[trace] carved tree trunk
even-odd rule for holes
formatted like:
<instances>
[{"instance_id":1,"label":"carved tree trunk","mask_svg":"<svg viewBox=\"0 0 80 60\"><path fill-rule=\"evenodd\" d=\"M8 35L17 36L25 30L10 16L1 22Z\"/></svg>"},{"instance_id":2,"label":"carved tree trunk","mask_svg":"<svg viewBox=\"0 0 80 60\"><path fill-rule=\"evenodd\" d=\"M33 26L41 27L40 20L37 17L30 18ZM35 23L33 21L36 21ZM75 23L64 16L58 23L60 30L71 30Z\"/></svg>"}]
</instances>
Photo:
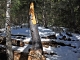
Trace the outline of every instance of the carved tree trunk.
<instances>
[{"instance_id":1,"label":"carved tree trunk","mask_svg":"<svg viewBox=\"0 0 80 60\"><path fill-rule=\"evenodd\" d=\"M10 20L10 10L11 0L7 0L6 13L6 26L5 24L6 30L6 50L7 56L7 60L13 60L13 55L12 48L11 35Z\"/></svg>"},{"instance_id":2,"label":"carved tree trunk","mask_svg":"<svg viewBox=\"0 0 80 60\"><path fill-rule=\"evenodd\" d=\"M44 57L43 54L43 50L41 40L39 35L38 28L36 24L35 16L34 11L34 6L33 1L30 5L30 12L29 10L30 21L29 19L31 33L32 39L32 49L30 51L29 55L28 60L44 60L46 59L42 57Z\"/></svg>"}]
</instances>

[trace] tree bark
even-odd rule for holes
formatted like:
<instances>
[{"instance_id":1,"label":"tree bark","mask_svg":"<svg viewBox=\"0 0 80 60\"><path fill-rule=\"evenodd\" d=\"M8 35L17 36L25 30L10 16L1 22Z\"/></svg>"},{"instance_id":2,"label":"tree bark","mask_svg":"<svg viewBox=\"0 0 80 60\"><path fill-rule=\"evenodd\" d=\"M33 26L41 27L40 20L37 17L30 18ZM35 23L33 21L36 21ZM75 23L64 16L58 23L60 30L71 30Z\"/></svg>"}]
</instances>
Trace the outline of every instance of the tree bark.
<instances>
[{"instance_id":1,"label":"tree bark","mask_svg":"<svg viewBox=\"0 0 80 60\"><path fill-rule=\"evenodd\" d=\"M43 22L43 26L46 27L47 27L47 25L46 14L47 13L45 9L46 8L45 5L45 0L43 0L43 11L42 16L43 14L43 20L42 18Z\"/></svg>"},{"instance_id":2,"label":"tree bark","mask_svg":"<svg viewBox=\"0 0 80 60\"><path fill-rule=\"evenodd\" d=\"M11 37L11 33L10 20L10 10L11 0L7 0L6 13L6 26L5 24L6 30L6 50L7 56L7 60L13 60L13 55L12 46Z\"/></svg>"},{"instance_id":3,"label":"tree bark","mask_svg":"<svg viewBox=\"0 0 80 60\"><path fill-rule=\"evenodd\" d=\"M30 9L29 13L30 19L29 21L31 33L32 39L32 48L29 54L28 60L43 60L42 56L43 58L43 50L41 40L39 35L38 28L36 22L34 11L34 5L33 1L30 5Z\"/></svg>"}]
</instances>

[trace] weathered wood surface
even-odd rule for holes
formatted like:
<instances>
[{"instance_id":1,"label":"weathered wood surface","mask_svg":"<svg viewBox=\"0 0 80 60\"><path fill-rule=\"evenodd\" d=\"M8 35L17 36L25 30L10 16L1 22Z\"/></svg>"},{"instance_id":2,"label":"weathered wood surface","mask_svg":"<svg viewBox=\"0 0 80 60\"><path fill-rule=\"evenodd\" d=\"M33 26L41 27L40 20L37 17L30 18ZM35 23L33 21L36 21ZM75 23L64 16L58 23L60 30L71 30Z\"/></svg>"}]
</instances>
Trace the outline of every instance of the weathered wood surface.
<instances>
[{"instance_id":1,"label":"weathered wood surface","mask_svg":"<svg viewBox=\"0 0 80 60\"><path fill-rule=\"evenodd\" d=\"M30 50L28 57L28 60L46 60L45 56L41 54L43 52L40 50L35 50L37 51L33 50Z\"/></svg>"},{"instance_id":2,"label":"weathered wood surface","mask_svg":"<svg viewBox=\"0 0 80 60\"><path fill-rule=\"evenodd\" d=\"M32 39L32 48L29 53L28 60L45 60L45 58L43 54L43 49L41 41L39 34L36 20L34 10L34 3L32 1L30 5L29 15L30 19L29 18L30 28ZM43 59L43 57L44 57L44 58Z\"/></svg>"}]
</instances>

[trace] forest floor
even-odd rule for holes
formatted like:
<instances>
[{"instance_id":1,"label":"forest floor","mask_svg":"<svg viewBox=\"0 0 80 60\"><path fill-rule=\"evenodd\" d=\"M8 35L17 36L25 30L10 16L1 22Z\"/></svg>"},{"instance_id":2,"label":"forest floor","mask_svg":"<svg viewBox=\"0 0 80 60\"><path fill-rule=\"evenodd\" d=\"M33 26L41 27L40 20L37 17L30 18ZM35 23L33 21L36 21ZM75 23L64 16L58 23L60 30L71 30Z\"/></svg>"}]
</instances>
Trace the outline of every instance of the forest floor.
<instances>
[{"instance_id":1,"label":"forest floor","mask_svg":"<svg viewBox=\"0 0 80 60\"><path fill-rule=\"evenodd\" d=\"M73 33L64 31L57 32L53 31L50 29L42 27L38 27L40 38L41 36L41 40L43 45L43 49L46 59L47 60L80 60L80 34ZM19 57L18 60L24 60L22 59L27 60L28 53L30 48L31 48L31 43L29 43L31 40L30 29L28 28L24 28L26 27L21 28L18 26L16 27L12 27L11 30L11 34L12 34L11 38L16 40L24 42L24 45L22 47L18 46L12 46L13 52L14 50L14 56L15 54L14 59L16 60L16 57ZM0 43L0 60L6 60L6 53L4 45L1 45ZM0 29L0 31L4 31L4 29ZM2 36L5 35L1 33L0 35Z\"/></svg>"}]
</instances>

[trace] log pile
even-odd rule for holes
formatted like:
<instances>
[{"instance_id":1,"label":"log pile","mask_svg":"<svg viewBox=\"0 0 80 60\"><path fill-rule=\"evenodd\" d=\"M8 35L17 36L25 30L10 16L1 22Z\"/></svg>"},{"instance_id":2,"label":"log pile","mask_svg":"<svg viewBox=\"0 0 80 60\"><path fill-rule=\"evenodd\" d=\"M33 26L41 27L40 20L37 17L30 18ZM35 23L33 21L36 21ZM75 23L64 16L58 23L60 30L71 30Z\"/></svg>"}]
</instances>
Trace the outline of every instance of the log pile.
<instances>
[{"instance_id":1,"label":"log pile","mask_svg":"<svg viewBox=\"0 0 80 60\"><path fill-rule=\"evenodd\" d=\"M22 43L22 40L19 40L11 39L12 41L12 45L17 46L23 47L25 45L23 41Z\"/></svg>"},{"instance_id":2,"label":"log pile","mask_svg":"<svg viewBox=\"0 0 80 60\"><path fill-rule=\"evenodd\" d=\"M22 42L22 40L11 39L12 41L12 45L17 46L23 47L24 46L24 42ZM0 36L0 44L5 45L6 43L6 37L2 36Z\"/></svg>"},{"instance_id":3,"label":"log pile","mask_svg":"<svg viewBox=\"0 0 80 60\"><path fill-rule=\"evenodd\" d=\"M28 58L28 53L21 52L17 51L13 51L14 56L14 60L27 60Z\"/></svg>"}]
</instances>

